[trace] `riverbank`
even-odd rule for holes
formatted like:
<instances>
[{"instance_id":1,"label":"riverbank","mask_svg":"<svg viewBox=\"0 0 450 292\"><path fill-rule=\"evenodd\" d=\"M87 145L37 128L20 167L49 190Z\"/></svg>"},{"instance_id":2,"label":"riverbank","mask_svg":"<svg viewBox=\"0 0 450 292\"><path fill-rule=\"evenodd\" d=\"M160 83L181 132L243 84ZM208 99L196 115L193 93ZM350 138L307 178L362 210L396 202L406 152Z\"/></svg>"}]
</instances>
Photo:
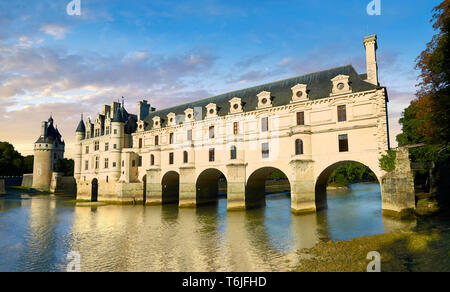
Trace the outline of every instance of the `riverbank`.
<instances>
[{"instance_id":1,"label":"riverbank","mask_svg":"<svg viewBox=\"0 0 450 292\"><path fill-rule=\"evenodd\" d=\"M370 260L366 259L368 252L377 251L381 256L381 272L450 272L450 266L450 220L448 214L425 218L418 218L418 226L412 230L399 230L392 233L361 237L344 241L328 241L319 243L311 249L304 249L298 252L304 258L294 271L299 272L365 272Z\"/></svg>"}]
</instances>

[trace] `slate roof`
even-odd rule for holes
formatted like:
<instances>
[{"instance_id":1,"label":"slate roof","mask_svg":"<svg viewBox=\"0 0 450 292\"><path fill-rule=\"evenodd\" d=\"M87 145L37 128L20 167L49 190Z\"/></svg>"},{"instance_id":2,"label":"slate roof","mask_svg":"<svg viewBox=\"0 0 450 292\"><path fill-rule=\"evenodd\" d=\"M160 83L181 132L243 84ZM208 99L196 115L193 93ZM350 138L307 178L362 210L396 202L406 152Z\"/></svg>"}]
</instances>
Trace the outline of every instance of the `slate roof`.
<instances>
[{"instance_id":1,"label":"slate roof","mask_svg":"<svg viewBox=\"0 0 450 292\"><path fill-rule=\"evenodd\" d=\"M53 126L53 119L51 116L50 119L48 121L49 123L47 127L47 137L42 137L41 135L35 143L40 143L57 144L62 144L62 145L66 144L62 141L62 137L58 130L58 129Z\"/></svg>"},{"instance_id":2,"label":"slate roof","mask_svg":"<svg viewBox=\"0 0 450 292\"><path fill-rule=\"evenodd\" d=\"M86 131L85 125L83 121L84 120L80 120L80 121L77 127L76 132L85 133Z\"/></svg>"},{"instance_id":3,"label":"slate roof","mask_svg":"<svg viewBox=\"0 0 450 292\"><path fill-rule=\"evenodd\" d=\"M137 128L137 115L131 114L130 115L122 105L114 114L114 116L111 122L120 122L125 123L124 128L126 134L130 134L135 132Z\"/></svg>"},{"instance_id":4,"label":"slate roof","mask_svg":"<svg viewBox=\"0 0 450 292\"><path fill-rule=\"evenodd\" d=\"M241 98L244 105L243 110L246 112L256 110L258 101L257 94L263 91L267 91L271 93L273 107L289 104L292 97L292 87L298 84L307 84L308 96L309 100L315 100L329 97L332 90L332 79L338 75L345 75L349 76L349 81L354 92L360 92L378 88L379 87L363 80L351 64L344 66L323 71L295 77L240 90L230 92L200 100L152 112L144 119L145 123L145 130L151 130L153 127L153 118L158 115L161 119L161 127L167 126L167 115L172 112L178 115L184 115L184 111L189 108L202 107L203 114L202 119L206 117L206 111L205 106L211 103L217 104L218 110L218 116L226 116L230 111L230 105L229 100L235 97Z\"/></svg>"}]
</instances>

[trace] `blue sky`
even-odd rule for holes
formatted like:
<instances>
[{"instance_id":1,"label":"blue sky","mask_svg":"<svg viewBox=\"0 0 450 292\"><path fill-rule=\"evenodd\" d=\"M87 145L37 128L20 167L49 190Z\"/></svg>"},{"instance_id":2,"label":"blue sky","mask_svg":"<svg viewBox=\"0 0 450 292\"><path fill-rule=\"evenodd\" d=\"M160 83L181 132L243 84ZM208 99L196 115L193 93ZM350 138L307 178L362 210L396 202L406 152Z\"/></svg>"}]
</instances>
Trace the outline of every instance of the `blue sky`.
<instances>
[{"instance_id":1,"label":"blue sky","mask_svg":"<svg viewBox=\"0 0 450 292\"><path fill-rule=\"evenodd\" d=\"M13 143L23 154L32 154L32 144L39 134L39 123L52 113L68 144L69 157L75 128L81 112L94 117L102 105L125 95L128 110L134 111L138 100L145 97L157 109L240 88L352 63L359 73L365 73L365 56L362 41L365 35L378 33L379 43L378 53L380 82L388 88L390 99L389 107L392 143L399 131L398 118L414 96L417 73L414 69L415 60L434 33L430 23L431 11L441 1L393 1L381 0L381 16L369 16L365 9L371 0L323 1L261 1L239 0L153 1L81 0L81 16L68 16L65 8L71 0L0 0L0 139Z\"/></svg>"}]
</instances>

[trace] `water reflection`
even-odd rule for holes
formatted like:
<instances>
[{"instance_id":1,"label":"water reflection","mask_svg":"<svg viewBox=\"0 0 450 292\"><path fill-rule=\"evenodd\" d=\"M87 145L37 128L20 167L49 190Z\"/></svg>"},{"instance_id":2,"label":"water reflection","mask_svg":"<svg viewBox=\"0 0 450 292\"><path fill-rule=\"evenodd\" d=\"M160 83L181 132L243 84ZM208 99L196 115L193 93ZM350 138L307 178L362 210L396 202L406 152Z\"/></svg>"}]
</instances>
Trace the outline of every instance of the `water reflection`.
<instances>
[{"instance_id":1,"label":"water reflection","mask_svg":"<svg viewBox=\"0 0 450 292\"><path fill-rule=\"evenodd\" d=\"M180 209L175 205L149 207L129 206L76 207L66 199L54 197L34 197L27 199L16 197L0 198L0 271L56 271L65 270L67 252L72 251L80 252L83 271L279 271L288 270L296 265L299 260L298 249L313 247L322 238L340 240L386 232L412 223L394 220L382 216L379 185L354 185L351 190L330 192L328 198L328 210L304 216L293 216L290 211L290 199L288 195L271 195L266 198L266 207L245 212L226 212L226 199L219 199L216 205L193 209Z\"/></svg>"}]
</instances>

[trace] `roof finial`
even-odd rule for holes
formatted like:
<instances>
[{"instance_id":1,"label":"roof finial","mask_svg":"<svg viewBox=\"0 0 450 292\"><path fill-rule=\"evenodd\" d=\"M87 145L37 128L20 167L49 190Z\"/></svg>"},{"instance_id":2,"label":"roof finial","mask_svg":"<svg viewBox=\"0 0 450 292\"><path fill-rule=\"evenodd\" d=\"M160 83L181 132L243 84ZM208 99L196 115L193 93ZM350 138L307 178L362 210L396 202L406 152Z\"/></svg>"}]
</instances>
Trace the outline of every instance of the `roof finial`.
<instances>
[{"instance_id":1,"label":"roof finial","mask_svg":"<svg viewBox=\"0 0 450 292\"><path fill-rule=\"evenodd\" d=\"M124 97L122 95L122 107L124 107Z\"/></svg>"},{"instance_id":2,"label":"roof finial","mask_svg":"<svg viewBox=\"0 0 450 292\"><path fill-rule=\"evenodd\" d=\"M81 120L83 120L83 113L81 113Z\"/></svg>"}]
</instances>

